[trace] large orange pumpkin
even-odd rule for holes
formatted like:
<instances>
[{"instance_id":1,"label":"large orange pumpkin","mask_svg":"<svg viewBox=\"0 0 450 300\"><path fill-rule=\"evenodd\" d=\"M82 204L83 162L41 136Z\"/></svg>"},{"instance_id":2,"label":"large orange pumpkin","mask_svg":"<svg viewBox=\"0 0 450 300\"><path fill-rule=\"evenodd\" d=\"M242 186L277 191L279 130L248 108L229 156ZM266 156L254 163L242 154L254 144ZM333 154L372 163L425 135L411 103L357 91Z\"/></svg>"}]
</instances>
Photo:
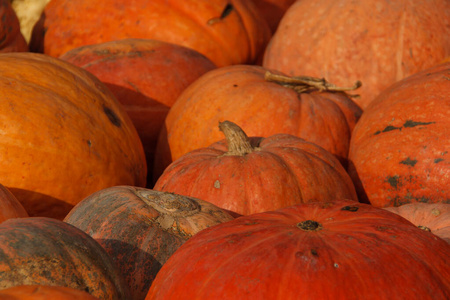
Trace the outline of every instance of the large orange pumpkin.
<instances>
[{"instance_id":1,"label":"large orange pumpkin","mask_svg":"<svg viewBox=\"0 0 450 300\"><path fill-rule=\"evenodd\" d=\"M203 199L223 208L238 214L249 214L277 209L295 204L319 201L331 201L336 197L347 199L357 200L356 192L349 176L338 160L331 154L322 148L293 135L283 134L272 135L266 138L248 137L238 125L228 121L223 121L219 126L226 139L207 147L192 151L181 157L168 166L156 183L154 189Z\"/></svg>"},{"instance_id":2,"label":"large orange pumpkin","mask_svg":"<svg viewBox=\"0 0 450 300\"><path fill-rule=\"evenodd\" d=\"M146 182L146 164L143 148L135 128L123 108L106 86L88 72L71 64L46 55L26 52L0 54L0 149L0 182L7 187L22 204L30 216L48 216L62 219L74 205L90 194L103 188L120 184L144 186Z\"/></svg>"},{"instance_id":3,"label":"large orange pumpkin","mask_svg":"<svg viewBox=\"0 0 450 300\"><path fill-rule=\"evenodd\" d=\"M383 90L398 80L430 67L450 55L450 0L403 0L389 1L367 0L302 0L294 3L287 11L280 22L278 29L266 49L262 66L281 71L289 75L306 74L311 76L322 77L338 85L347 85L356 80L361 80L363 84L359 92L361 97L356 100L363 109Z\"/></svg>"},{"instance_id":4,"label":"large orange pumpkin","mask_svg":"<svg viewBox=\"0 0 450 300\"><path fill-rule=\"evenodd\" d=\"M154 152L158 135L168 111L183 90L198 77L206 72L215 68L214 64L204 56L193 50L185 47L156 40L140 39L126 39L85 46L73 49L64 54L60 58L85 69L93 74L103 82L109 88L124 107L136 128L143 144L149 171L153 169ZM149 182L151 182L151 172L149 172Z\"/></svg>"},{"instance_id":5,"label":"large orange pumpkin","mask_svg":"<svg viewBox=\"0 0 450 300\"><path fill-rule=\"evenodd\" d=\"M350 144L349 161L348 171L354 182L360 201L368 202L377 207L397 206L408 203L419 202L435 203L439 202L450 203L449 191L450 181L450 63L444 63L418 73L402 80L383 91L366 109L354 129Z\"/></svg>"},{"instance_id":6,"label":"large orange pumpkin","mask_svg":"<svg viewBox=\"0 0 450 300\"><path fill-rule=\"evenodd\" d=\"M182 45L196 50L206 56L218 66L242 63L252 63L262 54L271 34L267 23L254 6L253 2L246 0L211 0L207 1L189 0L180 1L176 0L132 0L125 2L121 0L107 0L95 2L88 0L52 0L45 8L41 21L36 24L31 42L33 50L41 52L54 56L59 56L71 49L85 45L105 42L127 38L143 38L154 39Z\"/></svg>"},{"instance_id":7,"label":"large orange pumpkin","mask_svg":"<svg viewBox=\"0 0 450 300\"><path fill-rule=\"evenodd\" d=\"M11 218L28 217L28 214L21 203L19 201L9 190L9 189L4 186L0 183L0 223L6 220Z\"/></svg>"},{"instance_id":8,"label":"large orange pumpkin","mask_svg":"<svg viewBox=\"0 0 450 300\"><path fill-rule=\"evenodd\" d=\"M169 111L159 138L155 156L155 180L161 174L165 167L182 155L195 149L206 147L223 138L217 126L220 121L229 120L239 125L250 136L268 136L280 133L292 134L317 144L338 157L345 164L352 130L361 113L359 106L342 92L329 91L335 87L321 79L304 77L288 78L279 74L275 74L260 66L244 65L235 65L215 69L204 74L183 91Z\"/></svg>"},{"instance_id":9,"label":"large orange pumpkin","mask_svg":"<svg viewBox=\"0 0 450 300\"><path fill-rule=\"evenodd\" d=\"M84 291L79 290L72 288L61 286L33 285L23 285L19 286L15 286L7 289L0 290L0 299L5 300L99 300L99 298L95 297Z\"/></svg>"},{"instance_id":10,"label":"large orange pumpkin","mask_svg":"<svg viewBox=\"0 0 450 300\"><path fill-rule=\"evenodd\" d=\"M377 300L405 299L418 300L445 300L450 298L450 270L449 265L450 245L428 232L421 230L406 220L392 213L366 204L336 199L331 202L302 204L274 211L240 217L200 232L181 246L160 270L145 300L158 299L315 299L354 300L360 299Z\"/></svg>"},{"instance_id":11,"label":"large orange pumpkin","mask_svg":"<svg viewBox=\"0 0 450 300\"><path fill-rule=\"evenodd\" d=\"M20 25L19 21L15 12L11 6L11 0L0 0L0 52L17 52L28 51L28 46L26 41L20 30Z\"/></svg>"}]
</instances>

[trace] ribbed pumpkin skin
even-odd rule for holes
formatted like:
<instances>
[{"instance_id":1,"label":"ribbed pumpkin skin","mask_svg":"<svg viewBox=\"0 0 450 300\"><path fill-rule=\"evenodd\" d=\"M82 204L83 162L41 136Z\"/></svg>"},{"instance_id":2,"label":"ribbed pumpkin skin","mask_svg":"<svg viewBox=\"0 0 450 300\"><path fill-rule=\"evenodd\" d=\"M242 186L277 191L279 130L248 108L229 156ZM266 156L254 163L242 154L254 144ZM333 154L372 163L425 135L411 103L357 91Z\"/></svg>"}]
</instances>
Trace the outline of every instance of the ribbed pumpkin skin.
<instances>
[{"instance_id":1,"label":"ribbed pumpkin skin","mask_svg":"<svg viewBox=\"0 0 450 300\"><path fill-rule=\"evenodd\" d=\"M354 100L364 109L383 90L395 82L438 63L450 54L450 2L446 0L410 0L394 1L360 0L347 1L343 0L302 0L294 3L288 10L280 22L278 29L266 49L262 66L281 71L289 75L302 74L319 77L323 77L337 85L348 85L357 80L361 80L363 84L359 92L362 98Z\"/></svg>"},{"instance_id":2,"label":"ribbed pumpkin skin","mask_svg":"<svg viewBox=\"0 0 450 300\"><path fill-rule=\"evenodd\" d=\"M450 71L450 63L445 63L406 78L385 90L367 107L359 121L356 125L351 139L348 171L354 182L360 201L368 202L377 207L397 206L408 203L420 202L435 203L439 202L450 203L448 188L450 184L450 136L449 132L450 124L450 86L448 78Z\"/></svg>"},{"instance_id":3,"label":"ribbed pumpkin skin","mask_svg":"<svg viewBox=\"0 0 450 300\"><path fill-rule=\"evenodd\" d=\"M144 147L148 169L153 170L154 153L159 132L169 109L184 89L201 75L215 68L214 64L204 56L194 50L177 45L155 40L139 39L126 39L115 41L85 46L73 49L64 54L59 58L85 69L93 74L103 82L113 93L125 109L137 130Z\"/></svg>"},{"instance_id":4,"label":"ribbed pumpkin skin","mask_svg":"<svg viewBox=\"0 0 450 300\"><path fill-rule=\"evenodd\" d=\"M415 299L420 300L427 299L442 300L450 298L450 271L448 264L450 245L430 233L419 229L409 222L392 213L362 203L336 200L332 202L303 204L275 211L241 217L234 220L200 232L179 248L158 273L146 299L312 299ZM318 230L311 226L310 230L300 228L306 220L318 222L323 227Z\"/></svg>"},{"instance_id":5,"label":"ribbed pumpkin skin","mask_svg":"<svg viewBox=\"0 0 450 300\"><path fill-rule=\"evenodd\" d=\"M391 212L398 214L417 226L425 230L430 230L432 233L450 243L450 204L438 203L412 203L394 207L386 207L385 209Z\"/></svg>"},{"instance_id":6,"label":"ribbed pumpkin skin","mask_svg":"<svg viewBox=\"0 0 450 300\"><path fill-rule=\"evenodd\" d=\"M30 285L24 285L22 286L17 286L6 289L0 290L0 299L7 300L49 300L53 299L58 300L99 300L97 298L87 293L87 292L78 290L71 288L59 286Z\"/></svg>"},{"instance_id":7,"label":"ribbed pumpkin skin","mask_svg":"<svg viewBox=\"0 0 450 300\"><path fill-rule=\"evenodd\" d=\"M0 182L14 194L31 216L44 216L62 219L74 205L93 192L111 186L122 184L144 186L146 181L146 165L144 151L138 135L129 117L110 91L96 78L88 72L71 64L46 55L29 53L8 53L0 54L0 120L1 127L0 144Z\"/></svg>"},{"instance_id":8,"label":"ribbed pumpkin skin","mask_svg":"<svg viewBox=\"0 0 450 300\"><path fill-rule=\"evenodd\" d=\"M71 49L85 45L94 44L127 38L141 38L154 39L185 46L196 50L206 56L218 66L242 63L251 63L261 56L271 35L269 27L265 20L256 9L251 1L237 0L215 0L205 1L189 0L185 1L171 0L155 0L151 1L135 0L125 2L118 0L113 0L97 2L88 1L52 0L44 9L45 18L35 26L32 41L34 51L39 51L54 56L59 56Z\"/></svg>"},{"instance_id":9,"label":"ribbed pumpkin skin","mask_svg":"<svg viewBox=\"0 0 450 300\"><path fill-rule=\"evenodd\" d=\"M219 208L205 201L188 197L146 189L128 186L117 186L102 190L91 195L75 206L64 220L87 233L100 243L117 265L130 288L129 300L144 299L156 274L169 257L187 240L201 230L233 219L233 217Z\"/></svg>"},{"instance_id":10,"label":"ribbed pumpkin skin","mask_svg":"<svg viewBox=\"0 0 450 300\"><path fill-rule=\"evenodd\" d=\"M203 75L186 88L176 101L169 111L159 138L155 156L155 179L173 161L185 154L199 148L206 147L223 138L217 126L220 121L229 120L239 125L250 136L261 136L265 137L280 133L295 135L317 144L338 157L344 163L347 157L351 132L361 113L361 109L349 98L342 93L314 92L299 94L291 88L287 88L277 83L266 81L264 76L267 70L259 66L241 65L234 65L213 70Z\"/></svg>"},{"instance_id":11,"label":"ribbed pumpkin skin","mask_svg":"<svg viewBox=\"0 0 450 300\"><path fill-rule=\"evenodd\" d=\"M256 148L253 152L243 155L229 155L227 144L223 141L214 144L209 147L198 149L188 153L172 163L159 178L154 187L155 190L166 191L198 198L208 201L220 207L241 215L245 215L272 210L300 203L319 201L332 201L336 195L344 199L351 199L357 201L355 189L346 171L335 157L320 147L295 136L283 134L277 134L264 139L254 137L251 141L252 146Z\"/></svg>"},{"instance_id":12,"label":"ribbed pumpkin skin","mask_svg":"<svg viewBox=\"0 0 450 300\"><path fill-rule=\"evenodd\" d=\"M11 6L10 0L0 0L0 53L5 52L24 52L29 50L27 43L24 37L20 31L20 24L16 14Z\"/></svg>"},{"instance_id":13,"label":"ribbed pumpkin skin","mask_svg":"<svg viewBox=\"0 0 450 300\"><path fill-rule=\"evenodd\" d=\"M28 213L27 213L22 205L16 197L4 186L0 183L0 223L8 219L13 218L28 217Z\"/></svg>"},{"instance_id":14,"label":"ribbed pumpkin skin","mask_svg":"<svg viewBox=\"0 0 450 300\"><path fill-rule=\"evenodd\" d=\"M75 227L56 219L40 217L30 217L32 218L10 219L0 224L0 276L0 290L20 285L52 285L65 286L85 291L100 299L128 299L128 291L124 281L113 262L102 247L93 239L85 233Z\"/></svg>"}]
</instances>

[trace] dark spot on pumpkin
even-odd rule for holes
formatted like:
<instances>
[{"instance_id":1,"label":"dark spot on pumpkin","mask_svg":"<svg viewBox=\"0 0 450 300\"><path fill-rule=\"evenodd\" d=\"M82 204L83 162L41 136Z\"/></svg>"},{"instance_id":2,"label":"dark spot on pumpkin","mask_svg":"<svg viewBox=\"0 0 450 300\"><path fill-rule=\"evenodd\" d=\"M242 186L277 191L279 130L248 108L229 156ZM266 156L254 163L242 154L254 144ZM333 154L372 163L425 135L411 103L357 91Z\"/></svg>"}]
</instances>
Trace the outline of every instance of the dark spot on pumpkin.
<instances>
[{"instance_id":1,"label":"dark spot on pumpkin","mask_svg":"<svg viewBox=\"0 0 450 300\"><path fill-rule=\"evenodd\" d=\"M223 19L228 16L232 12L234 8L232 4L228 3L225 7L221 14L220 19Z\"/></svg>"},{"instance_id":2,"label":"dark spot on pumpkin","mask_svg":"<svg viewBox=\"0 0 450 300\"><path fill-rule=\"evenodd\" d=\"M387 231L391 229L389 226L384 226L380 225L382 226L377 226L376 225L375 230L383 232Z\"/></svg>"},{"instance_id":3,"label":"dark spot on pumpkin","mask_svg":"<svg viewBox=\"0 0 450 300\"><path fill-rule=\"evenodd\" d=\"M346 211L355 212L359 210L359 207L355 206L346 206L342 208L341 209L341 210Z\"/></svg>"},{"instance_id":4,"label":"dark spot on pumpkin","mask_svg":"<svg viewBox=\"0 0 450 300\"><path fill-rule=\"evenodd\" d=\"M416 226L420 229L421 229L425 231L431 232L431 229L425 226L420 225Z\"/></svg>"},{"instance_id":5,"label":"dark spot on pumpkin","mask_svg":"<svg viewBox=\"0 0 450 300\"><path fill-rule=\"evenodd\" d=\"M233 84L233 87L238 87L238 85L237 84Z\"/></svg>"},{"instance_id":6,"label":"dark spot on pumpkin","mask_svg":"<svg viewBox=\"0 0 450 300\"><path fill-rule=\"evenodd\" d=\"M121 127L121 121L117 115L113 110L108 107L104 106L103 109L106 115L112 124L118 127Z\"/></svg>"},{"instance_id":7,"label":"dark spot on pumpkin","mask_svg":"<svg viewBox=\"0 0 450 300\"><path fill-rule=\"evenodd\" d=\"M392 206L396 207L406 204L413 202L409 199L407 199L397 196L390 201L392 205Z\"/></svg>"},{"instance_id":8,"label":"dark spot on pumpkin","mask_svg":"<svg viewBox=\"0 0 450 300\"><path fill-rule=\"evenodd\" d=\"M391 186L392 187L395 189L397 189L399 184L399 176L397 175L393 175L395 176L388 176L386 180L386 182L388 182Z\"/></svg>"},{"instance_id":9,"label":"dark spot on pumpkin","mask_svg":"<svg viewBox=\"0 0 450 300\"><path fill-rule=\"evenodd\" d=\"M378 135L378 134L391 131L395 130L399 130L403 129L401 127L397 127L390 125L389 125L382 130L383 131L378 131L374 133L374 135Z\"/></svg>"},{"instance_id":10,"label":"dark spot on pumpkin","mask_svg":"<svg viewBox=\"0 0 450 300\"><path fill-rule=\"evenodd\" d=\"M403 125L403 127L408 128L424 125L428 125L436 123L434 122L418 122L411 120L407 120Z\"/></svg>"},{"instance_id":11,"label":"dark spot on pumpkin","mask_svg":"<svg viewBox=\"0 0 450 300\"><path fill-rule=\"evenodd\" d=\"M311 254L314 256L318 256L318 253L316 249L311 249Z\"/></svg>"},{"instance_id":12,"label":"dark spot on pumpkin","mask_svg":"<svg viewBox=\"0 0 450 300\"><path fill-rule=\"evenodd\" d=\"M256 225L260 223L256 221L255 221L247 221L243 224L246 225Z\"/></svg>"},{"instance_id":13,"label":"dark spot on pumpkin","mask_svg":"<svg viewBox=\"0 0 450 300\"><path fill-rule=\"evenodd\" d=\"M90 148L92 145L92 144L91 140L87 140L87 143Z\"/></svg>"},{"instance_id":14,"label":"dark spot on pumpkin","mask_svg":"<svg viewBox=\"0 0 450 300\"><path fill-rule=\"evenodd\" d=\"M404 160L400 162L402 164L414 167L415 165L418 161L414 159L410 159L409 157Z\"/></svg>"},{"instance_id":15,"label":"dark spot on pumpkin","mask_svg":"<svg viewBox=\"0 0 450 300\"><path fill-rule=\"evenodd\" d=\"M319 223L315 221L311 220L307 220L297 224L297 227L305 231L317 231L322 229L322 225Z\"/></svg>"},{"instance_id":16,"label":"dark spot on pumpkin","mask_svg":"<svg viewBox=\"0 0 450 300\"><path fill-rule=\"evenodd\" d=\"M434 159L434 163L438 163L442 161L444 161L444 159L442 158L436 158L438 159Z\"/></svg>"}]
</instances>

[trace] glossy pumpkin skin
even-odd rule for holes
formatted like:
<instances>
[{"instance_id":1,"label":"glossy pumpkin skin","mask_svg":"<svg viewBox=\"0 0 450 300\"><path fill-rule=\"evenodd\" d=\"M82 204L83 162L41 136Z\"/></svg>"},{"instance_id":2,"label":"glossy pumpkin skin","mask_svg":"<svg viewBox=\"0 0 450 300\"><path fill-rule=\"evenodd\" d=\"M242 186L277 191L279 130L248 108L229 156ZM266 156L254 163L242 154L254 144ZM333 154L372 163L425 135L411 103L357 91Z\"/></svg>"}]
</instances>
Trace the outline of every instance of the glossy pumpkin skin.
<instances>
[{"instance_id":1,"label":"glossy pumpkin skin","mask_svg":"<svg viewBox=\"0 0 450 300\"><path fill-rule=\"evenodd\" d=\"M194 50L177 45L155 40L141 39L126 39L85 46L73 49L64 54L59 58L83 68L96 76L109 88L124 107L137 130L144 147L148 169L153 170L154 153L158 135L169 109L183 90L191 83L201 75L215 68L214 64L207 58ZM153 181L149 178L149 182Z\"/></svg>"},{"instance_id":2,"label":"glossy pumpkin skin","mask_svg":"<svg viewBox=\"0 0 450 300\"><path fill-rule=\"evenodd\" d=\"M394 214L366 204L336 199L331 202L302 204L274 211L244 216L201 232L182 245L161 269L145 299L297 299L412 299L449 299L450 291L448 260L450 253L450 245L428 232L421 230L406 220Z\"/></svg>"},{"instance_id":3,"label":"glossy pumpkin skin","mask_svg":"<svg viewBox=\"0 0 450 300\"><path fill-rule=\"evenodd\" d=\"M114 261L118 267L130 288L131 293L128 299L144 299L156 274L169 257L188 239L203 229L224 222L232 220L232 216L214 205L202 200L178 195L129 186L117 186L102 190L91 195L75 206L66 217L64 221L84 231L98 241Z\"/></svg>"},{"instance_id":4,"label":"glossy pumpkin skin","mask_svg":"<svg viewBox=\"0 0 450 300\"><path fill-rule=\"evenodd\" d=\"M10 219L0 224L0 276L0 290L21 285L53 285L64 286L85 291L100 299L128 299L128 289L116 266L103 248L87 234L73 226L57 219L42 217L29 217L31 218Z\"/></svg>"},{"instance_id":5,"label":"glossy pumpkin skin","mask_svg":"<svg viewBox=\"0 0 450 300\"><path fill-rule=\"evenodd\" d=\"M367 107L353 132L350 146L348 171L354 182L360 201L369 202L376 207L398 206L404 204L417 202L436 203L450 203L448 188L450 184L450 160L449 156L450 150L450 87L448 78L450 71L450 63L445 63L423 71L404 79L385 90Z\"/></svg>"},{"instance_id":6,"label":"glossy pumpkin skin","mask_svg":"<svg viewBox=\"0 0 450 300\"><path fill-rule=\"evenodd\" d=\"M338 160L332 155L321 147L297 137L285 134L277 134L264 138L258 138L254 137L249 140L250 150L244 153L239 153L233 149L242 147L233 144L235 140L220 141L206 148L201 148L188 153L172 163L159 178L155 185L154 189L161 190L203 199L235 213L245 215L282 208L296 204L317 201L332 201L337 195L344 199L351 199L357 201L356 192L349 176ZM232 134L227 130L226 135Z\"/></svg>"},{"instance_id":7,"label":"glossy pumpkin skin","mask_svg":"<svg viewBox=\"0 0 450 300\"><path fill-rule=\"evenodd\" d=\"M251 1L237 0L222 0L204 1L190 0L186 1L170 0L155 0L151 1L133 0L126 3L118 0L102 1L98 3L87 1L53 0L44 9L45 18L35 26L32 39L33 50L41 52L54 56L59 56L71 49L86 45L112 41L127 38L141 38L154 39L185 46L193 49L205 55L218 66L242 63L252 63L263 51L271 35L269 27L265 20L259 13Z\"/></svg>"},{"instance_id":8,"label":"glossy pumpkin skin","mask_svg":"<svg viewBox=\"0 0 450 300\"><path fill-rule=\"evenodd\" d=\"M0 140L0 182L14 194L31 216L44 216L62 219L74 205L90 194L103 188L120 184L144 186L146 181L146 165L144 151L138 135L129 117L110 91L96 78L86 71L69 63L45 55L29 53L0 53L0 118L2 126Z\"/></svg>"},{"instance_id":9,"label":"glossy pumpkin skin","mask_svg":"<svg viewBox=\"0 0 450 300\"><path fill-rule=\"evenodd\" d=\"M0 223L8 219L13 218L17 218L28 217L28 214L22 205L16 197L10 192L8 188L0 184Z\"/></svg>"},{"instance_id":10,"label":"glossy pumpkin skin","mask_svg":"<svg viewBox=\"0 0 450 300\"><path fill-rule=\"evenodd\" d=\"M16 14L11 5L11 0L0 0L0 52L23 52L28 51L28 46L20 30L20 24Z\"/></svg>"},{"instance_id":11,"label":"glossy pumpkin skin","mask_svg":"<svg viewBox=\"0 0 450 300\"><path fill-rule=\"evenodd\" d=\"M443 239L450 244L450 204L438 203L412 203L394 207L387 207L384 209L397 214L403 217L420 228L424 230L430 231L437 236Z\"/></svg>"},{"instance_id":12,"label":"glossy pumpkin skin","mask_svg":"<svg viewBox=\"0 0 450 300\"><path fill-rule=\"evenodd\" d=\"M344 164L347 157L351 132L362 111L356 103L345 95L341 93L320 92L298 93L292 89L265 79L266 69L259 66L241 65L235 65L213 70L205 74L192 83L179 97L169 111L159 137L155 158L155 178L157 178L170 163L185 154L199 148L206 147L223 138L217 126L220 121L229 120L239 125L250 136L261 136L265 137L280 133L295 135L317 144L338 157Z\"/></svg>"},{"instance_id":13,"label":"glossy pumpkin skin","mask_svg":"<svg viewBox=\"0 0 450 300\"><path fill-rule=\"evenodd\" d=\"M0 299L7 300L47 300L51 299L66 300L98 300L99 298L95 297L84 291L79 290L72 288L61 286L30 285L22 285L0 290Z\"/></svg>"},{"instance_id":14,"label":"glossy pumpkin skin","mask_svg":"<svg viewBox=\"0 0 450 300\"><path fill-rule=\"evenodd\" d=\"M285 14L264 53L263 66L281 71L289 75L306 74L310 76L323 77L338 85L348 85L357 80L363 81L359 93L362 97L354 100L364 109L382 91L397 81L434 65L450 55L450 2L446 0L413 0L391 1L363 0L350 1L338 0L302 0L294 3Z\"/></svg>"}]
</instances>

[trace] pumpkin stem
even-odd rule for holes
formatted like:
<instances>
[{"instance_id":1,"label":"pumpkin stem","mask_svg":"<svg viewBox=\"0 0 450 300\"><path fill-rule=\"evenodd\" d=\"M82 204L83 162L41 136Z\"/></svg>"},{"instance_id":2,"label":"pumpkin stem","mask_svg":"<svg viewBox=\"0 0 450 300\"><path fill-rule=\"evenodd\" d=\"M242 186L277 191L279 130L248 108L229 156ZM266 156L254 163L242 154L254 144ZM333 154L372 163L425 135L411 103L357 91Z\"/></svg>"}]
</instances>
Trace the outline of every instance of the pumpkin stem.
<instances>
[{"instance_id":1,"label":"pumpkin stem","mask_svg":"<svg viewBox=\"0 0 450 300\"><path fill-rule=\"evenodd\" d=\"M219 130L223 132L225 136L227 143L228 147L228 151L224 155L228 156L232 155L237 156L243 156L247 154L251 153L256 149L251 146L250 141L248 137L244 131L236 124L230 121L219 122Z\"/></svg>"},{"instance_id":2,"label":"pumpkin stem","mask_svg":"<svg viewBox=\"0 0 450 300\"><path fill-rule=\"evenodd\" d=\"M283 75L275 74L267 70L265 74L265 80L277 83L285 87L293 89L298 93L302 93L312 91L318 91L337 92L341 92L345 93L348 97L358 97L358 95L351 95L344 92L348 91L352 91L362 86L361 81L357 81L353 86L349 87L339 87L326 81L324 78L320 78L305 76L297 76L291 77Z\"/></svg>"}]
</instances>

